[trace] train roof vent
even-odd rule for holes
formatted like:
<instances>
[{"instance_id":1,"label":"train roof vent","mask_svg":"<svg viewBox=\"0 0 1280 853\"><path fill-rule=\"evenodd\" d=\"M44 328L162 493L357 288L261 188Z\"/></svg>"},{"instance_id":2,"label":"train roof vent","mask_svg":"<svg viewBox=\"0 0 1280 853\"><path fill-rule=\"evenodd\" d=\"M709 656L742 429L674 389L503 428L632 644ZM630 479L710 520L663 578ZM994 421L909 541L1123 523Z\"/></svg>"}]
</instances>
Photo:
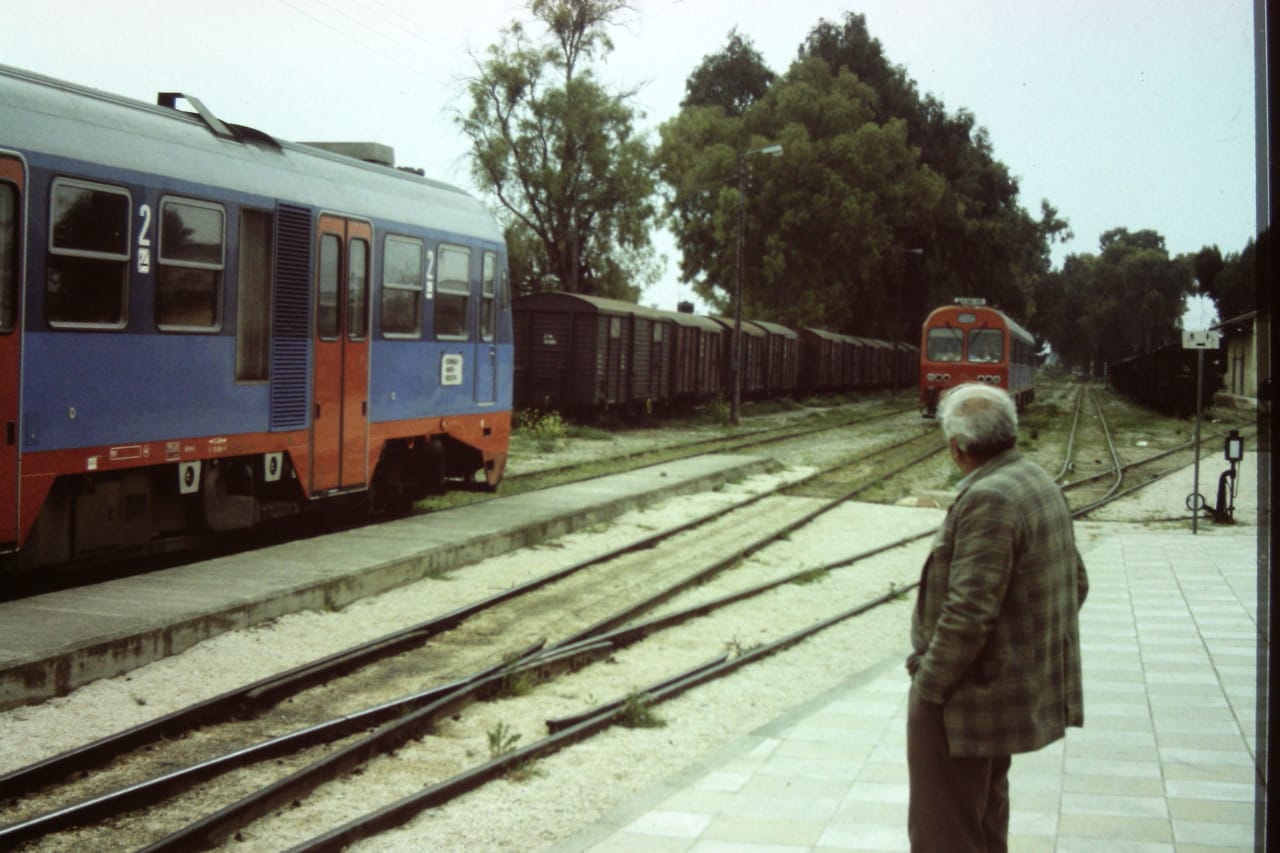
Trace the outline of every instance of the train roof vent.
<instances>
[{"instance_id":1,"label":"train roof vent","mask_svg":"<svg viewBox=\"0 0 1280 853\"><path fill-rule=\"evenodd\" d=\"M384 144L372 142L305 142L301 144L371 163L390 167L394 167L394 149L390 146Z\"/></svg>"},{"instance_id":2,"label":"train roof vent","mask_svg":"<svg viewBox=\"0 0 1280 853\"><path fill-rule=\"evenodd\" d=\"M214 134L220 137L234 140L238 140L236 134L223 122L219 119L196 97L179 92L158 92L157 97L157 105L176 110L178 99L183 99L187 101L201 120L206 124Z\"/></svg>"},{"instance_id":3,"label":"train roof vent","mask_svg":"<svg viewBox=\"0 0 1280 853\"><path fill-rule=\"evenodd\" d=\"M977 297L955 297L955 304L962 306L973 307L979 307L987 305L985 298Z\"/></svg>"}]
</instances>

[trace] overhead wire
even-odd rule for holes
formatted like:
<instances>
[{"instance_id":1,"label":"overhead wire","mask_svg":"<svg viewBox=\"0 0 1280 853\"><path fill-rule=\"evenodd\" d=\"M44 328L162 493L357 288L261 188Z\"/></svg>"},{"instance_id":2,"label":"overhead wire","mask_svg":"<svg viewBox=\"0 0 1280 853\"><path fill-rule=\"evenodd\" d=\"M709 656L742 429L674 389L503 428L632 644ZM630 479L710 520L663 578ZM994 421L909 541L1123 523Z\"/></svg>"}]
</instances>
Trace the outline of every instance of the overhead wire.
<instances>
[{"instance_id":1,"label":"overhead wire","mask_svg":"<svg viewBox=\"0 0 1280 853\"><path fill-rule=\"evenodd\" d=\"M344 39L356 45L388 62L398 65L431 82L441 86L446 86L451 84L425 67L391 54L381 47L369 43L348 28L342 27L317 15L310 9L298 5L292 0L276 0L280 5L318 25L337 33ZM318 0L322 6L362 25L367 30L371 29L367 24L352 16L343 10L337 9L322 0ZM374 31L375 35L383 35ZM445 68L435 62L438 67Z\"/></svg>"},{"instance_id":2,"label":"overhead wire","mask_svg":"<svg viewBox=\"0 0 1280 853\"><path fill-rule=\"evenodd\" d=\"M355 4L364 8L373 16L393 24L398 28L411 31L417 36L427 41L433 42L439 49L452 53L466 54L466 47L441 35L439 31L422 25L417 19L381 0L352 0ZM420 9L425 7L415 4L414 9Z\"/></svg>"}]
</instances>

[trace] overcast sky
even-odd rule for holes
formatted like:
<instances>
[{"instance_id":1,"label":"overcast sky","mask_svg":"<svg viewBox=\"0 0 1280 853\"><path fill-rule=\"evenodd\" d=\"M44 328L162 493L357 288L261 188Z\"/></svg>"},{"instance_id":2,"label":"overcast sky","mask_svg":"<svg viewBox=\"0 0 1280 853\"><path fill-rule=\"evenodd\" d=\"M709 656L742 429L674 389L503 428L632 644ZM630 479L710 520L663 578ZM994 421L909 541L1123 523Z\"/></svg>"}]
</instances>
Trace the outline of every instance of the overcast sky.
<instances>
[{"instance_id":1,"label":"overcast sky","mask_svg":"<svg viewBox=\"0 0 1280 853\"><path fill-rule=\"evenodd\" d=\"M635 102L656 142L656 127L676 113L689 72L707 55L722 50L733 27L752 41L773 71L785 72L806 34L821 19L841 21L846 11L861 12L892 63L903 65L923 93L934 93L951 112L967 108L989 132L995 154L1019 180L1021 204L1035 217L1046 198L1069 220L1075 240L1054 250L1055 266L1068 253L1096 252L1100 233L1114 227L1158 230L1173 255L1215 244L1225 253L1239 252L1256 230L1253 0L869 0L855 4L830 0L634 0L635 14L612 34L616 47L602 73L619 86L640 87ZM394 146L398 164L422 167L429 176L474 189L467 165L467 146L453 119L465 107L464 80L506 23L527 16L524 3L501 0L0 0L0 62L150 102L162 90L195 94L219 117L292 140L374 140ZM692 292L676 281L679 266L669 239L659 247L670 255L663 282L647 291L641 301L669 309Z\"/></svg>"}]
</instances>

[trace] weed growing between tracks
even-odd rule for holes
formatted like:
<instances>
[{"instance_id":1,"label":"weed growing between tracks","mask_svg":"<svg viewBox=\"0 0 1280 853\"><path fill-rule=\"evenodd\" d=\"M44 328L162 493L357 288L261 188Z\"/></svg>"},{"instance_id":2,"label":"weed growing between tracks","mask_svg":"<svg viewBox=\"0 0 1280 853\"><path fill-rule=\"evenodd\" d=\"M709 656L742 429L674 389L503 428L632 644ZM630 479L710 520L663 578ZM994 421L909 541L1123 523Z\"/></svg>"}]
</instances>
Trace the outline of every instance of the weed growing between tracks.
<instances>
[{"instance_id":1,"label":"weed growing between tracks","mask_svg":"<svg viewBox=\"0 0 1280 853\"><path fill-rule=\"evenodd\" d=\"M513 419L512 430L514 443L516 434L526 439L540 452L547 453L552 452L558 448L559 444L568 434L567 424L557 411L544 412L537 409L525 409L516 413Z\"/></svg>"},{"instance_id":2,"label":"weed growing between tracks","mask_svg":"<svg viewBox=\"0 0 1280 853\"><path fill-rule=\"evenodd\" d=\"M487 732L488 747L491 760L496 760L513 752L521 738L521 734L512 730L505 722L498 722L495 727ZM524 782L545 775L543 771L537 768L531 759L515 763L503 774L503 778L514 783Z\"/></svg>"},{"instance_id":3,"label":"weed growing between tracks","mask_svg":"<svg viewBox=\"0 0 1280 853\"><path fill-rule=\"evenodd\" d=\"M487 732L488 747L491 759L497 759L515 750L517 744L521 738L521 734L513 731L505 722L498 722L495 727Z\"/></svg>"},{"instance_id":4,"label":"weed growing between tracks","mask_svg":"<svg viewBox=\"0 0 1280 853\"><path fill-rule=\"evenodd\" d=\"M666 728L667 722L654 711L651 701L645 696L637 693L627 697L622 713L618 720L619 724L627 728Z\"/></svg>"},{"instance_id":5,"label":"weed growing between tracks","mask_svg":"<svg viewBox=\"0 0 1280 853\"><path fill-rule=\"evenodd\" d=\"M806 573L795 578L792 583L798 585L805 585L822 582L828 578L828 572L821 568L815 568Z\"/></svg>"},{"instance_id":6,"label":"weed growing between tracks","mask_svg":"<svg viewBox=\"0 0 1280 853\"><path fill-rule=\"evenodd\" d=\"M528 695L537 687L541 680L535 672L530 670L523 670L506 673L502 681L501 695L508 697L518 697Z\"/></svg>"}]
</instances>

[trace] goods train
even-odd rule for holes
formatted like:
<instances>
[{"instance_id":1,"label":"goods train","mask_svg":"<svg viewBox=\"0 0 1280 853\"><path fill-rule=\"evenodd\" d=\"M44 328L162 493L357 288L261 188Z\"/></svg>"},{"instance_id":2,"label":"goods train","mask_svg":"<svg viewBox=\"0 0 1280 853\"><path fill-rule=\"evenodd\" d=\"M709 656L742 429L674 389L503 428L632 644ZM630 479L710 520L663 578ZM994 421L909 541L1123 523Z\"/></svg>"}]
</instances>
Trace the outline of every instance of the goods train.
<instances>
[{"instance_id":1,"label":"goods train","mask_svg":"<svg viewBox=\"0 0 1280 853\"><path fill-rule=\"evenodd\" d=\"M935 415L940 395L951 387L968 382L988 383L1007 390L1020 409L1035 398L1035 344L1031 335L1001 311L987 306L982 299L957 299L955 304L940 307L931 312L923 325L920 349L919 374L920 402L923 415L930 417Z\"/></svg>"},{"instance_id":2,"label":"goods train","mask_svg":"<svg viewBox=\"0 0 1280 853\"><path fill-rule=\"evenodd\" d=\"M1220 349L1203 350L1185 349L1180 344L1170 344L1156 349L1149 353L1112 362L1107 365L1108 380L1113 388L1147 407L1168 415L1185 417L1196 413L1196 395L1199 354L1203 352L1204 362L1201 395L1201 408L1210 406L1216 392L1221 388L1225 361Z\"/></svg>"},{"instance_id":3,"label":"goods train","mask_svg":"<svg viewBox=\"0 0 1280 853\"><path fill-rule=\"evenodd\" d=\"M398 506L459 480L494 487L504 474L510 428L513 356L506 250L500 230L483 204L455 188L392 167L385 146L368 146L381 164L343 155L341 145L291 143L218 119L194 97L163 92L153 106L0 65L0 503L0 563L9 568L64 562L119 548L153 549L188 533L232 530L320 506Z\"/></svg>"},{"instance_id":4,"label":"goods train","mask_svg":"<svg viewBox=\"0 0 1280 853\"><path fill-rule=\"evenodd\" d=\"M730 365L734 319L658 310L623 301L563 292L548 292L516 298L513 304L515 348L515 407L587 412L613 408L628 410L698 402L732 393ZM771 398L803 393L906 387L913 383L919 354L915 347L807 328L795 329L768 321L743 321L740 392L745 399Z\"/></svg>"}]
</instances>

